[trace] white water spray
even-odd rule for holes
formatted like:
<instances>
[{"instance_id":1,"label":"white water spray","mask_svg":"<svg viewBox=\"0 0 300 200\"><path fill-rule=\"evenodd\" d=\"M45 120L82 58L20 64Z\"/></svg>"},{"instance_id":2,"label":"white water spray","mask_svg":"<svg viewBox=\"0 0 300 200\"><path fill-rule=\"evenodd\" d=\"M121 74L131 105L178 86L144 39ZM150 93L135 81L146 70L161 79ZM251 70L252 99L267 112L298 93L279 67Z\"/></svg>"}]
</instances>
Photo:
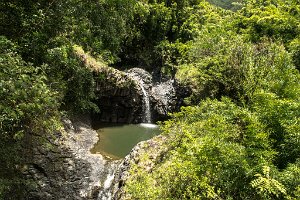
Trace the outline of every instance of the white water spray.
<instances>
[{"instance_id":1,"label":"white water spray","mask_svg":"<svg viewBox=\"0 0 300 200\"><path fill-rule=\"evenodd\" d=\"M112 200L113 198L113 187L115 175L115 173L118 167L118 162L112 163L114 162L110 163L109 163L106 165L105 166L107 170L107 174L106 178L102 184L102 188L99 193L98 196L97 200Z\"/></svg>"}]
</instances>

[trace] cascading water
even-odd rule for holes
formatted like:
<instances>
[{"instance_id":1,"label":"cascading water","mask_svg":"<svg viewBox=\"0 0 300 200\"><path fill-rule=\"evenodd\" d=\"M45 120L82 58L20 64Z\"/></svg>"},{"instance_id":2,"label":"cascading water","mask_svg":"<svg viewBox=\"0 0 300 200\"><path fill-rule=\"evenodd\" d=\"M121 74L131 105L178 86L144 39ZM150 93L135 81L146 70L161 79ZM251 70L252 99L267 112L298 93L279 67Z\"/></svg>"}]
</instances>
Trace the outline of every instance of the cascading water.
<instances>
[{"instance_id":1,"label":"cascading water","mask_svg":"<svg viewBox=\"0 0 300 200\"><path fill-rule=\"evenodd\" d=\"M143 119L145 123L151 123L151 116L150 103L149 96L145 89L142 81L139 81L140 85L143 95L144 107L143 105L144 113L144 119Z\"/></svg>"},{"instance_id":2,"label":"cascading water","mask_svg":"<svg viewBox=\"0 0 300 200\"><path fill-rule=\"evenodd\" d=\"M102 184L102 188L99 193L98 196L97 200L112 200L113 198L113 183L115 176L116 171L120 163L120 161L116 161L114 162L108 163L105 167L106 171L107 170L106 174L107 174L106 178L103 182Z\"/></svg>"},{"instance_id":3,"label":"cascading water","mask_svg":"<svg viewBox=\"0 0 300 200\"><path fill-rule=\"evenodd\" d=\"M152 85L152 76L146 71L142 69L138 68L133 68L127 71L128 76L136 82L140 88L142 92L143 98L143 114L144 112L143 121L145 123L150 124L152 120L151 118L151 114L150 101L149 95L147 91L149 89L149 85Z\"/></svg>"}]
</instances>

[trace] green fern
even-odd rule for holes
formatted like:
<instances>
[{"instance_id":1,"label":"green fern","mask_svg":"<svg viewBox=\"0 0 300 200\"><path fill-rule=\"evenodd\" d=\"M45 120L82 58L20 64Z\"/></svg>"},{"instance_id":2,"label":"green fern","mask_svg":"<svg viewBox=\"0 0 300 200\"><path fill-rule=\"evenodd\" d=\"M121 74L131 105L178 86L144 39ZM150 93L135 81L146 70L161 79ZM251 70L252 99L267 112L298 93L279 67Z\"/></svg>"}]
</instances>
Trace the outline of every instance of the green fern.
<instances>
[{"instance_id":1,"label":"green fern","mask_svg":"<svg viewBox=\"0 0 300 200\"><path fill-rule=\"evenodd\" d=\"M282 197L286 195L286 191L285 187L281 183L274 179L270 176L270 167L266 166L263 166L263 174L257 174L255 175L256 179L255 178L252 182L251 180L251 185L263 199L274 199L274 197L278 198Z\"/></svg>"}]
</instances>

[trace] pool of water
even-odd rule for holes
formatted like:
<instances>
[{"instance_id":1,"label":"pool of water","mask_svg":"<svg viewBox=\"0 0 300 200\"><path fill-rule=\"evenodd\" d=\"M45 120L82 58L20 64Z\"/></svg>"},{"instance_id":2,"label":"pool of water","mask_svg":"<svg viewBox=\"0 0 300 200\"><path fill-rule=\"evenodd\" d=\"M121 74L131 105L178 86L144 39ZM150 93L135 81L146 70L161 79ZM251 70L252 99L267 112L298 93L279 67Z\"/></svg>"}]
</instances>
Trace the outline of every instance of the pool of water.
<instances>
[{"instance_id":1,"label":"pool of water","mask_svg":"<svg viewBox=\"0 0 300 200\"><path fill-rule=\"evenodd\" d=\"M151 124L145 124L132 124L128 125L112 124L106 124L96 127L94 127L97 131L99 135L99 140L94 146L91 150L91 153L95 154L99 153L109 159L120 159L125 157L138 142L150 139L157 135L161 133L157 125Z\"/></svg>"}]
</instances>

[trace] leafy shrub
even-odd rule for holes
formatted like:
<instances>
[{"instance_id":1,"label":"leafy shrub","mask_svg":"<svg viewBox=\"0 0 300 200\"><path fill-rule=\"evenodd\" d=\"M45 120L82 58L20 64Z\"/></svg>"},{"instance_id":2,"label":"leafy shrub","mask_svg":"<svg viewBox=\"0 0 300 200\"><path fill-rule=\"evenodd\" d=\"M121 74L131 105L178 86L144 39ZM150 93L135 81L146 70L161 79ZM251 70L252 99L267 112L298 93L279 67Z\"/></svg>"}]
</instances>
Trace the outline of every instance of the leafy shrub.
<instances>
[{"instance_id":1,"label":"leafy shrub","mask_svg":"<svg viewBox=\"0 0 300 200\"><path fill-rule=\"evenodd\" d=\"M261 167L271 162L275 152L270 147L270 141L268 141L268 133L264 131L264 126L259 122L259 118L246 109L239 108L227 99L223 99L221 102L208 100L203 102L198 107L189 107L183 108L182 112L173 115L173 119L165 123L163 128L170 139L166 143L170 150L163 156L164 160L154 167L150 173L132 170L132 177L127 188L127 192L135 199L145 199L146 195L150 195L149 199L214 199L218 198L227 199L252 199L259 196L250 186L255 174L258 173Z\"/></svg>"},{"instance_id":2,"label":"leafy shrub","mask_svg":"<svg viewBox=\"0 0 300 200\"><path fill-rule=\"evenodd\" d=\"M56 130L60 127L58 107L59 106L57 93L50 89L47 84L47 79L41 68L36 68L29 64L23 61L21 57L15 52L15 45L4 37L0 37L0 83L1 87L0 94L0 146L0 198L22 199L27 186L27 181L23 180L20 171L28 155L25 155L24 149L31 142L28 138L32 135L40 135L42 138Z\"/></svg>"},{"instance_id":3,"label":"leafy shrub","mask_svg":"<svg viewBox=\"0 0 300 200\"><path fill-rule=\"evenodd\" d=\"M93 110L98 112L99 108L92 102L96 97L94 93L95 86L95 82L92 70L88 68L84 64L74 53L74 50L72 46L63 46L49 50L48 51L47 59L46 61L48 65L47 72L52 88L56 90L63 96L61 109L75 113L81 113L88 112Z\"/></svg>"},{"instance_id":4,"label":"leafy shrub","mask_svg":"<svg viewBox=\"0 0 300 200\"><path fill-rule=\"evenodd\" d=\"M189 52L189 63L178 67L177 78L183 82L191 85L194 91L194 98L191 102L197 102L206 97L215 98L219 98L223 96L227 96L233 99L240 104L246 104L251 103L254 93L261 91L272 92L279 96L286 97L291 95L295 95L296 87L298 78L290 55L281 44L274 43L268 40L255 44L246 42L244 37L219 27L205 27L202 31Z\"/></svg>"}]
</instances>

